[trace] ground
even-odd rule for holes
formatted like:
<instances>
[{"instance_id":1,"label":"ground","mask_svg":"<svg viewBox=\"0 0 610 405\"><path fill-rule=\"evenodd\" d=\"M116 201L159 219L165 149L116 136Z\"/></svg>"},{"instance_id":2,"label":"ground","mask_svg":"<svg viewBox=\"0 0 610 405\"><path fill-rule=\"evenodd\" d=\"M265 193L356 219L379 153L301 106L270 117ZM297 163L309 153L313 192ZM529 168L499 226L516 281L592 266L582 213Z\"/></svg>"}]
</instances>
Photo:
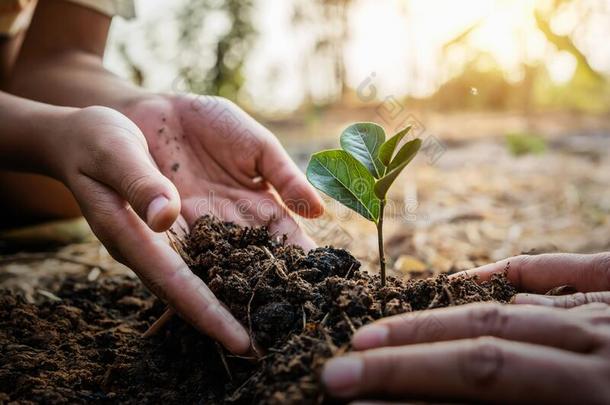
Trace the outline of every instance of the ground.
<instances>
[{"instance_id":1,"label":"ground","mask_svg":"<svg viewBox=\"0 0 610 405\"><path fill-rule=\"evenodd\" d=\"M247 330L254 347L248 356L234 356L175 315L153 332L142 334L164 311L164 305L145 290L139 282L122 276L107 277L91 282L85 275L66 277L61 284L32 304L19 294L4 290L0 299L0 401L28 401L53 404L74 403L155 403L160 400L169 403L242 404L312 404L330 403L320 380L321 368L328 358L350 351L351 335L360 327L384 316L483 301L508 302L516 292L502 273L482 284L472 277L442 275L435 278L405 281L392 277L382 282L380 276L361 271L359 262L346 250L327 247L304 252L302 248L270 236L266 228L243 228L206 215L197 221L186 238L174 240L174 245L197 276L201 277L215 294ZM429 333L444 333L443 324L432 319L421 326Z\"/></svg>"},{"instance_id":2,"label":"ground","mask_svg":"<svg viewBox=\"0 0 610 405\"><path fill-rule=\"evenodd\" d=\"M386 248L390 271L400 277L430 269L440 272L466 268L525 252L593 252L610 250L610 190L607 186L610 169L610 118L602 116L596 117L562 113L548 113L531 116L515 113L414 113L407 117L422 127L417 134L442 144L442 153L421 153L405 171L391 191L386 223ZM83 222L64 224L0 235L0 242L9 238L28 241L40 239L80 240L55 252L22 253L15 256L15 249L4 247L5 254L0 257L0 286L26 290L32 299L37 293L37 280L51 277L56 273L89 271L91 279L117 273L132 275L127 269L113 261L102 246L90 236ZM311 153L320 149L336 147L338 133L351 121L364 119L385 123L381 105L377 108L331 110L306 119L287 118L268 122L268 126L277 134L300 166L304 168ZM350 250L368 271L376 271L376 235L373 225L327 199L327 214L319 220L303 222L303 226L313 234L321 245L330 244ZM546 150L539 154L511 155L504 136L510 132L532 132L540 134L546 141ZM83 266L73 262L75 258L87 263Z\"/></svg>"},{"instance_id":3,"label":"ground","mask_svg":"<svg viewBox=\"0 0 610 405\"><path fill-rule=\"evenodd\" d=\"M1 345L6 349L0 383L10 387L23 387L23 396L51 402L66 400L150 400L164 395L167 402L190 402L205 395L211 402L222 398L248 402L262 394L280 403L297 398L321 398L314 372L326 357L348 348L350 330L377 317L403 311L487 299L505 302L513 292L491 288L491 295L471 284L399 284L406 280L470 268L516 254L562 251L587 253L610 250L610 189L606 186L610 165L610 131L603 117L576 118L564 115L535 117L454 115L446 117L426 116L427 127L419 135L437 147L425 149L399 179L390 194L385 231L389 273L394 277L389 292L369 287L378 282L361 272L375 274L377 265L375 226L327 199L327 213L319 219L302 223L320 244L349 249L363 265L356 275L354 259L338 250L324 250L311 257L264 242L257 242L289 265L278 269L266 252L248 244L232 255L216 251L217 269L229 269L233 255L240 264L253 248L262 268L251 268L252 274L233 280L229 287L209 275L220 270L205 270L203 277L220 298L234 303L231 308L244 324L271 325L275 328L253 328L253 334L270 353L264 367L255 368L239 359L226 357L219 348L185 325L173 323L161 340L144 341L140 334L164 309L144 290L133 273L110 257L81 219L6 232L0 238L0 287L24 294L22 299L5 292L0 303ZM302 168L310 153L325 147L335 147L336 137L346 122L337 120L335 115L310 127L278 121L269 123ZM314 295L301 301L297 293L269 302L263 300L293 287ZM211 357L216 365L203 367L185 381L180 369L193 370L193 363ZM364 287L374 305L362 312L360 293L350 298L349 291ZM516 131L526 146L507 143L504 135ZM255 280L257 274L272 275L270 287ZM215 390L199 389L202 381L216 380ZM322 307L334 308L329 319L315 309ZM313 280L322 268L331 281ZM290 358L309 358L305 369ZM64 242L60 248L49 248L49 239ZM349 118L375 121L375 115ZM175 390L176 384L189 384L187 390ZM527 153L516 156L510 149L519 148ZM342 311L345 290L350 304ZM148 391L133 391L132 386L146 386ZM300 378L298 388L290 389L294 378ZM250 303L238 298L257 295ZM76 357L81 368L70 370ZM333 136L308 136L324 132ZM190 355L175 363L185 351ZM423 292L423 301L412 301ZM292 370L278 379L281 370ZM36 391L42 380L46 388ZM276 353L293 353L286 358ZM340 263L327 267L327 261Z\"/></svg>"}]
</instances>

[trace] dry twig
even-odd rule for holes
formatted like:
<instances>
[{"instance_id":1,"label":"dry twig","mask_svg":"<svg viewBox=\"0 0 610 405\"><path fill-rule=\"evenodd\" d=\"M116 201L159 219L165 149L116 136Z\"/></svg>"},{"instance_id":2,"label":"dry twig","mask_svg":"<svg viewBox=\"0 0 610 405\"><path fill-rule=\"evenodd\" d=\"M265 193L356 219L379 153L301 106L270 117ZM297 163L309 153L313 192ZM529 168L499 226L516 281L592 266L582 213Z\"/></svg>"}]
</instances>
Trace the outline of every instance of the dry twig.
<instances>
[{"instance_id":1,"label":"dry twig","mask_svg":"<svg viewBox=\"0 0 610 405\"><path fill-rule=\"evenodd\" d=\"M147 329L143 335L145 338L153 336L159 332L173 317L176 313L174 309L168 307L164 313ZM174 239L176 235L171 229L165 232L168 239L171 247L175 251L189 264L190 261L182 248L181 249Z\"/></svg>"},{"instance_id":2,"label":"dry twig","mask_svg":"<svg viewBox=\"0 0 610 405\"><path fill-rule=\"evenodd\" d=\"M217 342L215 342L215 345L228 376L230 381L233 381L233 377L227 362L224 351L223 347Z\"/></svg>"},{"instance_id":3,"label":"dry twig","mask_svg":"<svg viewBox=\"0 0 610 405\"><path fill-rule=\"evenodd\" d=\"M356 331L356 328L355 328L353 323L347 314L343 311L341 313L344 319L348 325L353 335Z\"/></svg>"},{"instance_id":4,"label":"dry twig","mask_svg":"<svg viewBox=\"0 0 610 405\"><path fill-rule=\"evenodd\" d=\"M144 332L143 337L146 338L156 335L163 328L167 322L172 319L176 312L173 308L168 307L164 313Z\"/></svg>"}]
</instances>

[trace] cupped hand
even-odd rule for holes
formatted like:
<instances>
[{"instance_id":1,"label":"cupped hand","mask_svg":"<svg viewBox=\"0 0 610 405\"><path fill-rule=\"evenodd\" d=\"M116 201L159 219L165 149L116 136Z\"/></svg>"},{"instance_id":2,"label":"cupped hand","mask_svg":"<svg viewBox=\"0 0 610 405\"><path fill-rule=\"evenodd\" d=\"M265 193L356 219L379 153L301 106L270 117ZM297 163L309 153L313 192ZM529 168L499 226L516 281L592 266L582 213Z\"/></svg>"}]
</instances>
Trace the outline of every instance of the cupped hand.
<instances>
[{"instance_id":1,"label":"cupped hand","mask_svg":"<svg viewBox=\"0 0 610 405\"><path fill-rule=\"evenodd\" d=\"M183 216L190 225L200 216L209 214L244 225L268 225L272 233L278 236L286 234L290 242L298 244L307 249L314 247L314 242L299 228L289 210L307 218L319 216L324 211L320 198L287 154L274 135L233 103L223 98L207 96L173 95L145 98L131 103L123 110L140 128L147 139L151 153L160 170L175 184L181 195Z\"/></svg>"},{"instance_id":2,"label":"cupped hand","mask_svg":"<svg viewBox=\"0 0 610 405\"><path fill-rule=\"evenodd\" d=\"M610 313L608 289L610 282L610 254L584 255L555 255L519 256L467 272L487 279L496 272L507 271L509 279L521 290L543 293L555 287L569 285L580 292L570 295L554 297L535 294L517 295L515 302L541 305L504 305L483 303L404 314L380 320L357 331L352 340L355 352L331 360L325 365L322 378L330 394L342 398L465 400L474 401L520 403L607 403L610 398Z\"/></svg>"},{"instance_id":3,"label":"cupped hand","mask_svg":"<svg viewBox=\"0 0 610 405\"><path fill-rule=\"evenodd\" d=\"M221 304L204 283L192 273L182 259L168 244L164 234L158 232L167 230L179 217L181 204L178 192L170 180L159 171L149 153L146 140L137 126L121 113L105 107L89 107L71 112L59 120L59 128L46 147L49 173L67 185L74 195L92 229L114 258L130 267L155 294L165 301L198 329L218 340L233 352L242 353L248 350L250 344L247 332Z\"/></svg>"}]
</instances>

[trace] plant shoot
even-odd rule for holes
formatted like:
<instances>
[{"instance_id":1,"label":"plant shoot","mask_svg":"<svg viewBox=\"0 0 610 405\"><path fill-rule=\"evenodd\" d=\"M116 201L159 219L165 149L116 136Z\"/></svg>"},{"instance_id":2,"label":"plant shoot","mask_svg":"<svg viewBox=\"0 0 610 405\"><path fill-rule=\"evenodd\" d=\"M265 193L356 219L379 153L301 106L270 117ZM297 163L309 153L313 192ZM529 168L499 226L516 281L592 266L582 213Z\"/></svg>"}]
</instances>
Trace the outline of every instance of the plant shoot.
<instances>
[{"instance_id":1,"label":"plant shoot","mask_svg":"<svg viewBox=\"0 0 610 405\"><path fill-rule=\"evenodd\" d=\"M421 139L415 139L407 142L395 153L400 142L410 130L410 126L403 129L386 141L385 131L382 127L374 123L363 122L354 124L345 129L340 137L341 149L327 150L313 154L307 168L306 175L312 185L329 196L376 224L377 229L381 280L383 287L386 281L386 266L383 245L383 220L387 191L401 172L416 155L421 146Z\"/></svg>"}]
</instances>

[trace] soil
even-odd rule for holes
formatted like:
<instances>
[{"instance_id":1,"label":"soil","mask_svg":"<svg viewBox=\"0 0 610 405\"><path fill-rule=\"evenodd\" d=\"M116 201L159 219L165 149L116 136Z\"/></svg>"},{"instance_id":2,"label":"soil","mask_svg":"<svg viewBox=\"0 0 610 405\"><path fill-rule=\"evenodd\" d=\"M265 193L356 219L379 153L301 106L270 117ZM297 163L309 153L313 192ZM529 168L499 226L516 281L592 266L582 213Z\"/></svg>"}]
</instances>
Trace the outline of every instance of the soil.
<instances>
[{"instance_id":1,"label":"soil","mask_svg":"<svg viewBox=\"0 0 610 405\"><path fill-rule=\"evenodd\" d=\"M383 288L378 277L360 270L360 263L346 251L329 247L315 249L307 254L300 248L272 238L265 228L244 228L205 216L197 222L190 233L178 246L190 266L248 329L257 345L260 359L234 356L175 316L158 335L145 339L140 336L166 308L137 281L124 277L107 278L96 282L71 276L41 302L29 303L19 295L6 291L0 294L0 403L15 401L42 403L125 402L272 404L328 402L319 380L320 368L329 357L350 350L349 340L354 330L379 318L405 312L483 301L507 302L516 292L503 275L480 285L472 278L440 276L432 279L403 281L390 277Z\"/></svg>"}]
</instances>

